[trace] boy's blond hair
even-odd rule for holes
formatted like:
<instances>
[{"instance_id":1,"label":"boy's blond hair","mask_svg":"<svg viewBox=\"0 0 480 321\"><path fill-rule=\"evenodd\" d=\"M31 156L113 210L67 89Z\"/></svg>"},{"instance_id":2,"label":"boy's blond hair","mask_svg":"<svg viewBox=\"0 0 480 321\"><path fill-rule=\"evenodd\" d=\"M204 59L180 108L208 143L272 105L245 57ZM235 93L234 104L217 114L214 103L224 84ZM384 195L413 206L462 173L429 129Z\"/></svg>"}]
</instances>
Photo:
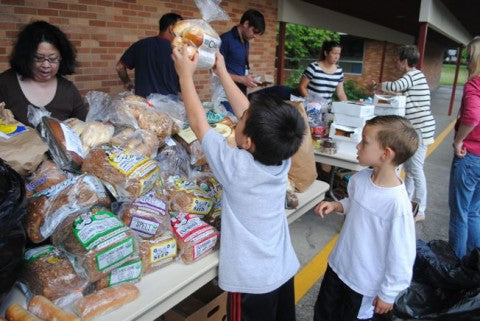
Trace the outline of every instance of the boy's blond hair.
<instances>
[{"instance_id":1,"label":"boy's blond hair","mask_svg":"<svg viewBox=\"0 0 480 321\"><path fill-rule=\"evenodd\" d=\"M403 163L416 153L419 143L419 138L417 132L408 120L404 117L393 115L388 115L384 116L378 116L371 119L366 122L366 126L375 126L379 127L376 139L383 148L390 148L396 153L391 162L395 165L399 165Z\"/></svg>"}]
</instances>

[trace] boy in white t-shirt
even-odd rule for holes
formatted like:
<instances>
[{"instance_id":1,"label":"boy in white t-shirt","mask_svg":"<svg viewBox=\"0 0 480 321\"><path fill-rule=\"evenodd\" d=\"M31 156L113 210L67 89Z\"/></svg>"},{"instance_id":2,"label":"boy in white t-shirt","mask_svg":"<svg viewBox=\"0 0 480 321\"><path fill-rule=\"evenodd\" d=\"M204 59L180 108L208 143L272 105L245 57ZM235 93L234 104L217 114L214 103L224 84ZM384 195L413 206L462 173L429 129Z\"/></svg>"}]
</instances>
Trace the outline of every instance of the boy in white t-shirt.
<instances>
[{"instance_id":1,"label":"boy in white t-shirt","mask_svg":"<svg viewBox=\"0 0 480 321\"><path fill-rule=\"evenodd\" d=\"M183 98L190 126L201 143L209 165L215 177L223 185L222 204L221 237L219 255L219 287L228 292L227 307L228 321L286 321L295 320L295 308L293 278L299 267L299 263L291 243L284 205L291 156L298 150L303 138L305 123L296 108L286 104L277 97L269 95L255 95L250 102L233 81L227 71L223 57L218 52L214 71L220 78L228 99L239 121L235 130L235 140L238 147L233 148L229 146L224 138L209 126L205 114L194 85L193 76L198 59L197 55L191 61L187 56L185 50L176 48L172 55L179 78Z\"/></svg>"},{"instance_id":2,"label":"boy in white t-shirt","mask_svg":"<svg viewBox=\"0 0 480 321\"><path fill-rule=\"evenodd\" d=\"M352 176L347 187L349 197L336 202L322 201L315 209L315 213L321 217L334 211L347 215L338 240L328 260L328 265L314 309L314 321L325 321L370 320L374 313L383 314L392 310L394 301L398 293L409 286L416 252L415 241L415 230L411 204L403 181L397 176L396 167L404 162L414 154L418 146L418 135L408 120L399 116L378 116L366 122L362 135L362 140L357 146L357 158L360 164L369 167Z\"/></svg>"}]
</instances>

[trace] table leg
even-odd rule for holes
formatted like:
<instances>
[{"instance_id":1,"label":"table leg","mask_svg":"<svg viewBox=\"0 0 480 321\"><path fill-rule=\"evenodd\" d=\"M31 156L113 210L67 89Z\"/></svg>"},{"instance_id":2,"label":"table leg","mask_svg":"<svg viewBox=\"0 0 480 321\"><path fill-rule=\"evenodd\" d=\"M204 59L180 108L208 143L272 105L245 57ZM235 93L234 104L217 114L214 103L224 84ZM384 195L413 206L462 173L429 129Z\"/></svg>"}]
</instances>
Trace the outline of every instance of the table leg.
<instances>
[{"instance_id":1,"label":"table leg","mask_svg":"<svg viewBox=\"0 0 480 321\"><path fill-rule=\"evenodd\" d=\"M334 194L333 188L335 175L335 172L337 168L336 166L331 166L329 181L329 189L328 193L330 197L331 198L335 201L339 201L338 200Z\"/></svg>"}]
</instances>

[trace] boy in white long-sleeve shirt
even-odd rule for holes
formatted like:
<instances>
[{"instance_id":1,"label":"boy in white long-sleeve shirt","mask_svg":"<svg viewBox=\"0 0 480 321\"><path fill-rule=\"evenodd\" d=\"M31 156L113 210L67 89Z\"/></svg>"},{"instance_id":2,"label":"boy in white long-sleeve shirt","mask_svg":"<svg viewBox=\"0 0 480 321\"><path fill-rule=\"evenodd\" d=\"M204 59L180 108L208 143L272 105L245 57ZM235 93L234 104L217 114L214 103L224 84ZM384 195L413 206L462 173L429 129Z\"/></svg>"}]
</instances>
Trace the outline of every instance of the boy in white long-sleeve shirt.
<instances>
[{"instance_id":1,"label":"boy in white long-sleeve shirt","mask_svg":"<svg viewBox=\"0 0 480 321\"><path fill-rule=\"evenodd\" d=\"M373 313L383 314L392 310L395 297L410 284L415 256L415 230L411 204L403 182L396 174L396 167L404 162L414 154L418 146L418 135L408 120L399 116L379 116L367 121L362 134L362 140L357 146L357 158L360 164L369 167L352 176L347 187L349 197L336 202L322 201L315 209L315 213L321 217L334 211L345 214L346 218L338 240L328 260L328 265L315 306L314 321L328 321L367 320L373 317Z\"/></svg>"}]
</instances>

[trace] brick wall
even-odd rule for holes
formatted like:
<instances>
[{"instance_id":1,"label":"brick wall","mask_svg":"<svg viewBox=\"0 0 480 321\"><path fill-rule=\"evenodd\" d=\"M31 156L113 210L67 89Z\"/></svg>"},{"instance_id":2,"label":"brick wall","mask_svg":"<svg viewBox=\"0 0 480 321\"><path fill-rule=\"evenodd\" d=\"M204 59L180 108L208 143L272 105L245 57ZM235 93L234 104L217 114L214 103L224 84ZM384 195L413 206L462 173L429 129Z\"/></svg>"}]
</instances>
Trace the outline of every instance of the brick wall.
<instances>
[{"instance_id":1,"label":"brick wall","mask_svg":"<svg viewBox=\"0 0 480 321\"><path fill-rule=\"evenodd\" d=\"M74 75L70 76L82 94L94 89L115 94L123 89L115 70L116 63L125 50L134 42L142 38L158 34L158 19L167 12L177 12L185 18L200 18L200 13L192 0L62 0L58 1L38 0L0 0L0 73L9 68L8 60L13 43L18 32L25 24L35 20L45 20L60 27L68 36L76 47L80 66ZM255 8L264 14L266 21L266 31L262 38L252 41L250 57L252 72L260 74L274 74L277 1L269 0L258 2L246 0L223 1L221 5L231 18L229 22L215 22L211 25L220 34L237 24L244 11L250 8ZM202 100L208 99L210 95L208 71L203 70L196 73L196 84Z\"/></svg>"},{"instance_id":2,"label":"brick wall","mask_svg":"<svg viewBox=\"0 0 480 321\"><path fill-rule=\"evenodd\" d=\"M368 87L372 80L379 81L380 77L381 63L382 55L384 46L384 42L369 40L365 40L364 62L362 75L346 75L345 79L355 79L361 86ZM435 42L429 41L426 48L424 63L422 70L426 76L430 89L434 90L438 88L443 60L443 47ZM395 80L402 76L403 72L396 68L397 51L398 45L387 42L386 47L385 61L384 63L382 81L390 81Z\"/></svg>"}]
</instances>

